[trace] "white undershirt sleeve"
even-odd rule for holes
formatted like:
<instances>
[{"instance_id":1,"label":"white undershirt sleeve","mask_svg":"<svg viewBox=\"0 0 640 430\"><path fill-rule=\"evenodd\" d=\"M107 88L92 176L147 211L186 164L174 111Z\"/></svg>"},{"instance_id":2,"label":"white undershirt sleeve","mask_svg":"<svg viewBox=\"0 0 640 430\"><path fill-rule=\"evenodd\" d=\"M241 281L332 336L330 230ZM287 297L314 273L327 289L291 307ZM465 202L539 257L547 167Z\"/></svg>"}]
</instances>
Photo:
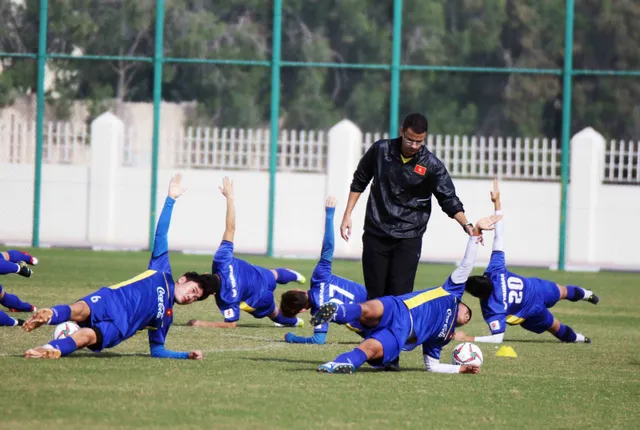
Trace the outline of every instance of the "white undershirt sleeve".
<instances>
[{"instance_id":1,"label":"white undershirt sleeve","mask_svg":"<svg viewBox=\"0 0 640 430\"><path fill-rule=\"evenodd\" d=\"M494 236L493 247L493 251L504 251L504 245L503 241L504 233L504 227L503 220L499 220L495 225ZM502 215L502 211L496 209L495 214L498 215Z\"/></svg>"},{"instance_id":2,"label":"white undershirt sleeve","mask_svg":"<svg viewBox=\"0 0 640 430\"><path fill-rule=\"evenodd\" d=\"M427 372L455 374L460 372L460 365L444 364L440 363L438 359L433 358L425 354L423 356L425 365Z\"/></svg>"},{"instance_id":3,"label":"white undershirt sleeve","mask_svg":"<svg viewBox=\"0 0 640 430\"><path fill-rule=\"evenodd\" d=\"M472 271L475 263L477 253L478 243L478 236L470 236L469 238L464 257L460 264L454 271L451 276L451 280L456 284L461 284L466 282Z\"/></svg>"},{"instance_id":4,"label":"white undershirt sleeve","mask_svg":"<svg viewBox=\"0 0 640 430\"><path fill-rule=\"evenodd\" d=\"M499 333L494 335L488 336L476 336L474 339L475 342L488 343L495 343L499 344L502 343L504 336L504 331L503 333Z\"/></svg>"}]
</instances>

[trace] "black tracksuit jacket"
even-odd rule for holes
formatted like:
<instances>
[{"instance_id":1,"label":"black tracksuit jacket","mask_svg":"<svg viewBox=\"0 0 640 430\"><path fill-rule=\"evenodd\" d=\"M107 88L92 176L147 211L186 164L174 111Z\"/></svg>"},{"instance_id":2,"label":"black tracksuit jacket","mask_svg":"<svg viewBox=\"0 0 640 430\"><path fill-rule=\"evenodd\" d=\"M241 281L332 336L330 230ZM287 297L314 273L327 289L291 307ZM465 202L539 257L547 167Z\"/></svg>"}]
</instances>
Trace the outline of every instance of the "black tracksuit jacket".
<instances>
[{"instance_id":1,"label":"black tracksuit jacket","mask_svg":"<svg viewBox=\"0 0 640 430\"><path fill-rule=\"evenodd\" d=\"M411 160L403 164L400 151L401 138L379 140L370 147L361 159L354 174L350 189L353 192L362 193L373 178L371 190L367 205L364 231L376 236L402 239L422 237L426 230L432 207L431 198L434 194L443 211L450 217L465 209L456 194L455 188L448 172L442 162L423 145Z\"/></svg>"}]
</instances>

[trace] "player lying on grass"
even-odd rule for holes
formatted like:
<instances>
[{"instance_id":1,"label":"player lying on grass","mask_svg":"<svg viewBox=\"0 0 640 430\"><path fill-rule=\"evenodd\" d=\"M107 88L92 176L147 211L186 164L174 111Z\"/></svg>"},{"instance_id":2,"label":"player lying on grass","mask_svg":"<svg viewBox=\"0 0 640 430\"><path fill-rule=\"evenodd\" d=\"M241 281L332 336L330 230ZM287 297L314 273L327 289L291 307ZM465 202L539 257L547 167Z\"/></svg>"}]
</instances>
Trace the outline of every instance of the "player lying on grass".
<instances>
[{"instance_id":1,"label":"player lying on grass","mask_svg":"<svg viewBox=\"0 0 640 430\"><path fill-rule=\"evenodd\" d=\"M442 286L398 296L389 296L359 304L339 304L332 302L325 303L312 318L312 324L320 324L330 321L345 323L357 319L367 330L367 337L358 347L349 352L340 355L333 360L318 367L318 372L331 373L352 373L366 362L375 366L391 364L403 350L409 351L421 344L423 351L426 371L441 373L479 373L479 367L468 365L457 366L439 363L441 349L451 340L456 326L466 325L471 320L471 309L460 301L464 291L464 285L470 275L475 261L479 239L483 230L491 230L493 224L500 219L500 214L478 220L468 241L464 258L460 264Z\"/></svg>"},{"instance_id":2,"label":"player lying on grass","mask_svg":"<svg viewBox=\"0 0 640 430\"><path fill-rule=\"evenodd\" d=\"M324 236L322 246L321 257L312 274L310 291L306 291L298 289L290 290L282 294L280 308L283 315L289 317L294 317L299 313L308 309L314 314L318 311L319 307L330 301L340 304L346 303L350 304L366 302L367 292L364 286L356 282L332 274L332 260L334 249L334 218L336 202L335 197L331 196L327 199L325 207L326 215ZM285 341L290 343L325 344L329 324L325 322L314 327L314 333L312 337L300 337L290 332L285 335ZM359 323L355 321L353 327L350 323L346 326L352 330L361 332L359 328Z\"/></svg>"},{"instance_id":3,"label":"player lying on grass","mask_svg":"<svg viewBox=\"0 0 640 430\"><path fill-rule=\"evenodd\" d=\"M189 352L176 352L165 349L165 339L173 321L173 304L187 305L206 298L215 292L216 283L211 275L187 272L174 282L172 275L168 252L168 231L173 208L175 201L185 190L181 188L181 176L178 174L171 179L169 190L156 230L153 253L147 271L133 278L116 285L102 288L70 305L58 305L51 308L40 309L24 324L24 328L28 333L44 324L56 325L66 321L76 321L82 328L74 333L70 337L52 341L43 346L27 350L23 355L27 358L47 358L54 359L68 355L78 349L87 348L96 352L116 346L141 330L148 329L151 356L159 358L190 359L202 359L202 352L197 350Z\"/></svg>"},{"instance_id":4,"label":"player lying on grass","mask_svg":"<svg viewBox=\"0 0 640 430\"><path fill-rule=\"evenodd\" d=\"M26 252L13 250L0 252L0 275L15 273L28 278L32 275L32 271L26 264L36 265L39 261ZM0 305L7 307L10 312L32 312L36 308L31 304L23 301L15 295L6 292L0 284ZM4 312L0 310L0 326L23 326L24 320L17 318L12 318Z\"/></svg>"},{"instance_id":5,"label":"player lying on grass","mask_svg":"<svg viewBox=\"0 0 640 430\"><path fill-rule=\"evenodd\" d=\"M286 284L294 281L301 284L307 281L301 274L289 269L281 268L271 270L254 265L233 256L235 228L235 214L234 191L233 182L226 176L220 189L227 202L225 228L221 244L214 256L212 268L212 272L219 283L219 293L215 295L216 302L224 318L224 322L214 322L198 320L188 321L190 326L217 328L235 328L240 317L241 310L251 314L256 319L267 317L277 324L284 326L303 326L303 319L286 317L281 314L275 304L274 291L278 284Z\"/></svg>"},{"instance_id":6,"label":"player lying on grass","mask_svg":"<svg viewBox=\"0 0 640 430\"><path fill-rule=\"evenodd\" d=\"M597 305L599 299L594 293L577 286L563 286L547 280L524 277L509 271L506 266L503 241L504 235L503 221L499 221L496 225L491 260L483 276L471 276L467 282L466 291L475 297L479 298L483 316L491 331L491 336L469 336L462 332L456 332L455 339L459 341L499 343L503 341L506 325L519 325L529 331L540 334L547 330L563 342L578 342L591 343L590 339L576 332L570 327L560 323L548 310L560 300L565 299L571 301L585 300ZM497 215L501 214L501 205L498 181L494 180L491 198Z\"/></svg>"}]
</instances>

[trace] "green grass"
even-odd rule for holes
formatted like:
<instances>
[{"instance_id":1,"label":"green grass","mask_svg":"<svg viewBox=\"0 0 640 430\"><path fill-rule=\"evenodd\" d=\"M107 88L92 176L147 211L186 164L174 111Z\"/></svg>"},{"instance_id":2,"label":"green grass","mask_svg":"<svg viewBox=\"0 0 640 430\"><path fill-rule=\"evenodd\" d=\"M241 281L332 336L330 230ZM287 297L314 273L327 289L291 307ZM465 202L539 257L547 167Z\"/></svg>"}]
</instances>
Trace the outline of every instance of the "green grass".
<instances>
[{"instance_id":1,"label":"green grass","mask_svg":"<svg viewBox=\"0 0 640 430\"><path fill-rule=\"evenodd\" d=\"M353 375L316 374L315 367L356 346L359 338L342 327L332 326L325 346L288 345L281 341L286 330L273 328L268 320L257 320L244 313L236 330L195 329L184 325L190 318L222 320L213 300L176 308L166 347L177 350L202 349L206 358L201 362L150 359L146 334L139 335L102 354L79 352L58 361L25 360L20 356L26 348L46 343L53 329L47 326L28 335L18 328L0 327L0 428L95 429L218 428L240 429L325 428L509 428L513 429L570 428L637 428L640 417L640 275L623 273L557 273L523 268L521 274L550 278L565 284L578 284L599 292L601 304L560 302L552 311L557 318L593 339L593 344L562 345L549 334L534 335L516 327L507 329L506 341L519 355L519 359L495 358L496 346L480 344L486 358L480 375L437 375L424 372L420 349L401 357L402 373L375 372L366 366ZM36 252L41 261L31 280L9 275L0 279L5 289L39 306L71 302L101 287L127 279L146 269L148 254L46 249ZM441 284L453 267L445 265L420 265L417 289ZM209 257L173 254L172 261L175 274L192 269L206 271L211 267ZM289 266L309 275L315 262L303 260L273 260L249 256L249 261L268 267ZM359 262L335 262L334 272L355 280L362 280ZM475 318L465 329L469 334L487 334L476 301L468 296ZM311 326L294 330L301 335L311 335ZM449 358L454 342L443 350L443 359Z\"/></svg>"}]
</instances>

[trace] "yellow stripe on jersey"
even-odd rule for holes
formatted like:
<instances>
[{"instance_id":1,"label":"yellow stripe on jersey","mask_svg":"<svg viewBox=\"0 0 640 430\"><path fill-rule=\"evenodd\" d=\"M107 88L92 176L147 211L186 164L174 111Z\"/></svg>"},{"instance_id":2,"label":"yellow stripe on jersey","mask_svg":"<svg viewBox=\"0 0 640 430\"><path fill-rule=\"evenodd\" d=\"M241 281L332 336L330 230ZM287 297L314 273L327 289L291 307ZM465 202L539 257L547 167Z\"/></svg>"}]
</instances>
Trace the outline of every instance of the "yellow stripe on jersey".
<instances>
[{"instance_id":1,"label":"yellow stripe on jersey","mask_svg":"<svg viewBox=\"0 0 640 430\"><path fill-rule=\"evenodd\" d=\"M239 306L241 311L247 312L250 313L256 310L250 306L245 302L241 302Z\"/></svg>"},{"instance_id":2,"label":"yellow stripe on jersey","mask_svg":"<svg viewBox=\"0 0 640 430\"><path fill-rule=\"evenodd\" d=\"M363 331L359 329L355 327L354 327L347 323L346 325L345 323L345 327L349 330L356 333L360 333Z\"/></svg>"},{"instance_id":3,"label":"yellow stripe on jersey","mask_svg":"<svg viewBox=\"0 0 640 430\"><path fill-rule=\"evenodd\" d=\"M402 155L401 154L401 159L403 163L404 164L405 164L410 161L411 161L413 157L411 157L407 158Z\"/></svg>"},{"instance_id":4,"label":"yellow stripe on jersey","mask_svg":"<svg viewBox=\"0 0 640 430\"><path fill-rule=\"evenodd\" d=\"M405 305L410 309L412 309L432 300L449 295L450 294L441 287L418 294L418 295L404 301Z\"/></svg>"},{"instance_id":5,"label":"yellow stripe on jersey","mask_svg":"<svg viewBox=\"0 0 640 430\"><path fill-rule=\"evenodd\" d=\"M506 319L507 324L512 325L520 325L521 323L525 321L525 319L523 318L518 317L514 315L508 315Z\"/></svg>"},{"instance_id":6,"label":"yellow stripe on jersey","mask_svg":"<svg viewBox=\"0 0 640 430\"><path fill-rule=\"evenodd\" d=\"M133 283L149 277L155 274L158 271L152 270L148 270L140 274L135 277L115 285L109 286L110 289L116 289L129 285Z\"/></svg>"}]
</instances>

